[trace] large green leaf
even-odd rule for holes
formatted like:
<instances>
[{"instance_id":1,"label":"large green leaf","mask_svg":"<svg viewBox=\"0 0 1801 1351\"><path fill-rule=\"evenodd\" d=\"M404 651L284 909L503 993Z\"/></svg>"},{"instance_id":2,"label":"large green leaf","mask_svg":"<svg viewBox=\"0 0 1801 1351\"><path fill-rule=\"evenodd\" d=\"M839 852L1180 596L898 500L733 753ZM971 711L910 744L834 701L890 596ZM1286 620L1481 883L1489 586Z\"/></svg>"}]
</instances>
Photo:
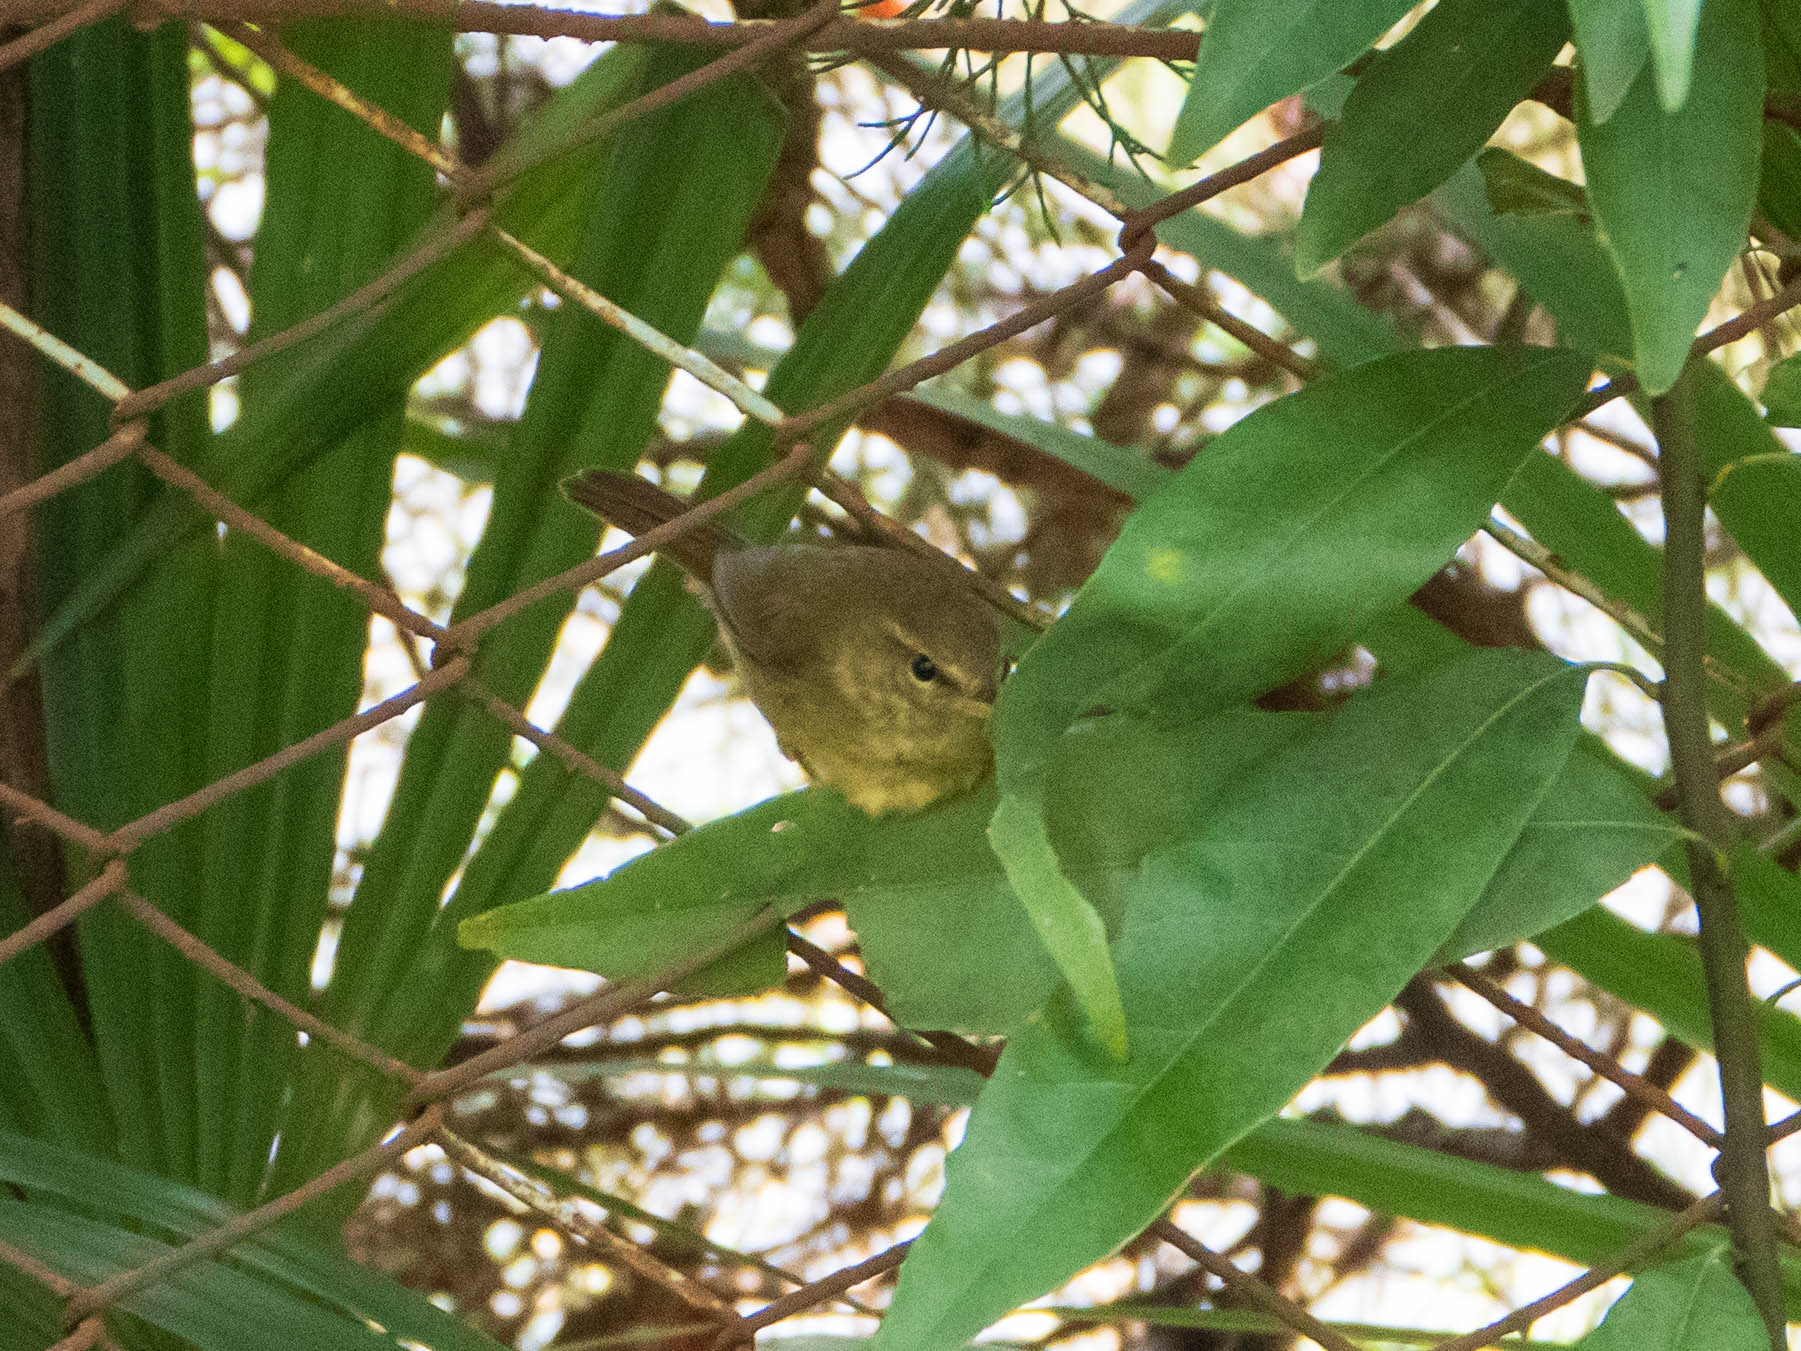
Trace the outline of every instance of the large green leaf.
<instances>
[{"instance_id":1,"label":"large green leaf","mask_svg":"<svg viewBox=\"0 0 1801 1351\"><path fill-rule=\"evenodd\" d=\"M1544 656L1492 651L1377 685L1353 699L1329 728L1258 766L1195 835L1149 855L1128 896L1117 955L1133 1053L1124 1064L1096 1054L1069 1006L1056 1004L1013 1036L948 1168L946 1196L911 1254L878 1344L922 1350L953 1346L1018 1303L1051 1287L1142 1228L1195 1171L1280 1108L1433 955L1483 895L1575 746L1583 673Z\"/></svg>"},{"instance_id":2,"label":"large green leaf","mask_svg":"<svg viewBox=\"0 0 1801 1351\"><path fill-rule=\"evenodd\" d=\"M1567 351L1520 349L1444 349L1398 355L1321 380L1244 418L1139 509L1063 618L1025 657L1002 689L994 729L1001 799L990 830L1015 890L1105 1045L1121 1051L1118 1004L1100 919L1058 866L1043 824L1049 752L1062 731L1093 708L1196 717L1267 690L1337 650L1378 610L1399 602L1433 573L1477 524L1542 436L1560 420L1588 375L1588 361Z\"/></svg>"},{"instance_id":3,"label":"large green leaf","mask_svg":"<svg viewBox=\"0 0 1801 1351\"><path fill-rule=\"evenodd\" d=\"M1633 333L1635 364L1645 391L1656 395L1670 388L1685 363L1693 336L1726 272L1744 243L1759 182L1763 81L1758 24L1749 0L1708 0L1695 40L1693 92L1677 111L1669 111L1663 61L1639 74L1611 119L1598 123L1587 108L1583 85L1576 85L1577 126L1590 200L1624 284Z\"/></svg>"},{"instance_id":4,"label":"large green leaf","mask_svg":"<svg viewBox=\"0 0 1801 1351\"><path fill-rule=\"evenodd\" d=\"M1303 277L1316 273L1348 246L1441 183L1486 141L1546 72L1570 35L1564 0L1441 0L1403 41L1378 56L1347 97L1340 120L1329 127L1296 234L1296 269Z\"/></svg>"},{"instance_id":5,"label":"large green leaf","mask_svg":"<svg viewBox=\"0 0 1801 1351\"><path fill-rule=\"evenodd\" d=\"M435 204L432 168L294 81L283 80L270 103L265 202L250 285L256 340L330 306L381 270L423 225ZM360 600L234 532L222 544L225 575L215 615L207 758L209 777L221 777L337 722L358 710L370 616ZM311 994L311 969L328 902L347 752L339 748L211 807L205 818L204 880L188 922L201 938L289 999L304 1002ZM209 976L200 976L192 1010L198 1182L224 1199L253 1204L264 1175L298 1049L289 1021L258 1007L246 1013L237 994ZM364 423L270 493L257 508L263 519L369 580L376 582L406 394L389 388L384 402L370 401ZM284 29L283 44L423 133L436 134L449 99L452 35L433 26L295 25ZM267 402L282 400L306 364L304 352L252 366L238 383L244 418L260 417Z\"/></svg>"},{"instance_id":6,"label":"large green leaf","mask_svg":"<svg viewBox=\"0 0 1801 1351\"><path fill-rule=\"evenodd\" d=\"M790 913L825 897L843 900L894 1015L905 1025L1000 1034L1044 1003L1057 979L984 834L996 800L991 787L924 813L870 818L829 793L806 789L707 825L622 866L606 879L493 910L462 922L462 940L508 957L591 969L616 978L653 973L769 904ZM1236 778L1309 729L1311 719L1244 709L1179 727L1115 718L1104 728L1077 728L1058 747L1049 811L1061 863L1116 920L1142 860L1151 850L1192 835ZM784 968L780 941L710 970L709 980L734 989L758 989L779 981ZM1128 789L1148 774L1165 788L1150 802ZM982 978L998 961L1011 972L1004 983Z\"/></svg>"},{"instance_id":7,"label":"large green leaf","mask_svg":"<svg viewBox=\"0 0 1801 1351\"><path fill-rule=\"evenodd\" d=\"M117 17L82 28L33 59L30 69L29 289L35 319L134 387L153 383L207 359L205 230L195 194L186 36L178 23L144 34ZM209 617L220 568L212 548L163 550L135 592L87 626L41 669L45 733L56 806L95 827L109 830L206 782L202 736L208 714ZM82 917L79 937L85 969L109 973L86 986L96 1048L123 1151L146 1166L189 1171L194 1153L191 1034L183 1029L194 977L188 963L113 907L102 906ZM38 606L46 613L81 592L123 533L155 507L156 483L140 465L127 462L44 503L34 514ZM110 434L109 408L93 391L59 370L46 371L35 412L38 466L47 471L93 448ZM147 843L132 856L133 885L179 909L199 872L197 831L191 824ZM201 459L211 438L204 398L190 396L165 409L150 424L157 447L185 463ZM69 859L72 884L86 882L95 865L77 855Z\"/></svg>"},{"instance_id":8,"label":"large green leaf","mask_svg":"<svg viewBox=\"0 0 1801 1351\"><path fill-rule=\"evenodd\" d=\"M1409 0L1217 0L1203 35L1187 96L1173 131L1168 156L1173 163L1186 165L1255 113L1337 71L1375 42L1410 9Z\"/></svg>"}]
</instances>

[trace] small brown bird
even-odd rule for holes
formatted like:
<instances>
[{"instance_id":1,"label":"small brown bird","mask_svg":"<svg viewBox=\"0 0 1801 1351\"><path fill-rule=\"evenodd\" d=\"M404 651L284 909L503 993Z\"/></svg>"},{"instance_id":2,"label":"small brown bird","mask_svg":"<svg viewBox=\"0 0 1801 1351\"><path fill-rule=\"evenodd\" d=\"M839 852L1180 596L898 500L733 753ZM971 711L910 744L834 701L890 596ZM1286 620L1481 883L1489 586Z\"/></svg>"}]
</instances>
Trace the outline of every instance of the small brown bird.
<instances>
[{"instance_id":1,"label":"small brown bird","mask_svg":"<svg viewBox=\"0 0 1801 1351\"><path fill-rule=\"evenodd\" d=\"M746 692L772 724L782 749L811 775L869 814L918 809L977 785L993 764L986 728L1001 674L1000 630L994 610L949 570L895 548L796 542L754 546L717 526L707 524L661 547L700 583L730 648ZM591 469L561 484L570 499L626 532L639 535L692 505L633 475Z\"/></svg>"}]
</instances>

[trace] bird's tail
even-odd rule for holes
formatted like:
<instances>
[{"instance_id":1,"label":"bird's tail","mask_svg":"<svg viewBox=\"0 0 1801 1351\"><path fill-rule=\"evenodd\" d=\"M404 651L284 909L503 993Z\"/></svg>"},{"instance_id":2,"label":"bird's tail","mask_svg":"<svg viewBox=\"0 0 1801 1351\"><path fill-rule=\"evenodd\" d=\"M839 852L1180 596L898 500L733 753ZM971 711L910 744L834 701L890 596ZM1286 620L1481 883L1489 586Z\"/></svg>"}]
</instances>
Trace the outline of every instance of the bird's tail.
<instances>
[{"instance_id":1,"label":"bird's tail","mask_svg":"<svg viewBox=\"0 0 1801 1351\"><path fill-rule=\"evenodd\" d=\"M608 523L636 536L667 522L696 505L631 474L592 468L562 481L560 487L568 498ZM659 545L659 550L705 582L712 582L714 560L722 548L732 546L732 537L716 525L707 522Z\"/></svg>"}]
</instances>

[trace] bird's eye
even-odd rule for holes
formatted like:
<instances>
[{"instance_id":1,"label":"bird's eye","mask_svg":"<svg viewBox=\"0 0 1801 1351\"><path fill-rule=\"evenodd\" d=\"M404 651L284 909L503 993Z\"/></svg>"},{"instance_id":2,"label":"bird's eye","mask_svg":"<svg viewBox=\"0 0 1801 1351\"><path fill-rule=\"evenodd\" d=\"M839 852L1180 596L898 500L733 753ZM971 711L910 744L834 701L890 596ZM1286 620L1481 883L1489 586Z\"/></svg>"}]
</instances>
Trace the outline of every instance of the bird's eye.
<instances>
[{"instance_id":1,"label":"bird's eye","mask_svg":"<svg viewBox=\"0 0 1801 1351\"><path fill-rule=\"evenodd\" d=\"M913 656L910 665L910 670L914 677L922 683L929 683L938 677L938 667L926 653L918 653Z\"/></svg>"}]
</instances>

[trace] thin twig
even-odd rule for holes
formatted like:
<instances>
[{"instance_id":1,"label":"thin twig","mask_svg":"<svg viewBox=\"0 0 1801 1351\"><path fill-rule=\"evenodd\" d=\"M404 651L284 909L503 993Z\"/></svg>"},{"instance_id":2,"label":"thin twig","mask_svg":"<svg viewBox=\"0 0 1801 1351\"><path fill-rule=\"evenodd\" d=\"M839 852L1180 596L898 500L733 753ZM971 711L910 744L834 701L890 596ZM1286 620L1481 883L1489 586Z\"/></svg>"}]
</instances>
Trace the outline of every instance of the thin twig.
<instances>
[{"instance_id":1,"label":"thin twig","mask_svg":"<svg viewBox=\"0 0 1801 1351\"><path fill-rule=\"evenodd\" d=\"M105 846L113 852L128 853L146 840L200 813L217 802L276 775L284 769L330 747L341 744L404 713L408 709L455 683L468 670L468 658L458 655L399 694L363 712L344 719L245 768L222 777L183 798L156 809L106 836Z\"/></svg>"},{"instance_id":2,"label":"thin twig","mask_svg":"<svg viewBox=\"0 0 1801 1351\"><path fill-rule=\"evenodd\" d=\"M841 1294L900 1265L911 1245L912 1239L897 1244L862 1262L843 1269L779 1298L754 1314L742 1317L715 1342L715 1351L723 1351L727 1348L751 1345L756 1332Z\"/></svg>"},{"instance_id":3,"label":"thin twig","mask_svg":"<svg viewBox=\"0 0 1801 1351\"><path fill-rule=\"evenodd\" d=\"M60 930L80 915L123 887L127 879L127 870L122 860L114 859L95 877L69 897L0 941L0 966L5 964L24 951Z\"/></svg>"},{"instance_id":4,"label":"thin twig","mask_svg":"<svg viewBox=\"0 0 1801 1351\"><path fill-rule=\"evenodd\" d=\"M547 1218L580 1242L630 1270L639 1277L671 1292L676 1298L707 1315L715 1323L737 1319L738 1315L731 1302L693 1277L663 1263L636 1244L616 1234L584 1213L578 1204L557 1194L553 1189L492 1156L447 1128L441 1126L433 1137L459 1165L506 1193L519 1205Z\"/></svg>"},{"instance_id":5,"label":"thin twig","mask_svg":"<svg viewBox=\"0 0 1801 1351\"><path fill-rule=\"evenodd\" d=\"M1454 977L1521 1026L1527 1028L1622 1089L1632 1099L1647 1104L1711 1148L1718 1149L1722 1141L1721 1133L1677 1102L1668 1093L1642 1076L1625 1069L1617 1060L1594 1050L1556 1025L1536 1009L1519 1000L1487 976L1460 962L1446 968Z\"/></svg>"},{"instance_id":6,"label":"thin twig","mask_svg":"<svg viewBox=\"0 0 1801 1351\"><path fill-rule=\"evenodd\" d=\"M1279 1320L1283 1325L1307 1336L1329 1351L1360 1351L1354 1343L1255 1276L1240 1270L1224 1256L1216 1254L1166 1217L1153 1222L1148 1232L1179 1250L1221 1281L1238 1296Z\"/></svg>"},{"instance_id":7,"label":"thin twig","mask_svg":"<svg viewBox=\"0 0 1801 1351\"><path fill-rule=\"evenodd\" d=\"M131 457L145 440L146 428L142 422L133 422L116 430L97 446L48 473L0 497L0 518L47 500L66 489L96 476L111 466Z\"/></svg>"},{"instance_id":8,"label":"thin twig","mask_svg":"<svg viewBox=\"0 0 1801 1351\"><path fill-rule=\"evenodd\" d=\"M426 1073L335 1027L276 993L247 971L228 960L137 893L125 887L117 891L120 904L148 930L177 950L185 959L215 976L241 997L264 1006L313 1039L371 1067L383 1075L416 1085Z\"/></svg>"},{"instance_id":9,"label":"thin twig","mask_svg":"<svg viewBox=\"0 0 1801 1351\"><path fill-rule=\"evenodd\" d=\"M1154 259L1142 269L1146 277L1181 303L1258 355L1306 383L1319 375L1318 365L1227 311L1205 287L1187 282Z\"/></svg>"},{"instance_id":10,"label":"thin twig","mask_svg":"<svg viewBox=\"0 0 1801 1351\"><path fill-rule=\"evenodd\" d=\"M629 805L648 821L675 836L693 829L691 823L634 788L617 772L601 764L552 732L542 730L483 683L471 676L463 678L458 687L459 691L475 701L514 733L554 756L573 770L593 780L615 798Z\"/></svg>"},{"instance_id":11,"label":"thin twig","mask_svg":"<svg viewBox=\"0 0 1801 1351\"><path fill-rule=\"evenodd\" d=\"M361 120L366 126L433 168L453 184L460 184L468 177L468 169L435 142L394 115L356 94L340 81L287 50L274 36L237 20L215 24L220 30L258 55L279 73L298 82L314 93Z\"/></svg>"},{"instance_id":12,"label":"thin twig","mask_svg":"<svg viewBox=\"0 0 1801 1351\"><path fill-rule=\"evenodd\" d=\"M866 977L847 968L830 954L790 928L786 936L787 949L818 975L834 983L888 1019L894 1021L881 988ZM902 1028L910 1035L918 1037L937 1051L947 1063L974 1070L985 1077L991 1075L998 1060L998 1052L978 1045L952 1032L940 1031L920 1031Z\"/></svg>"},{"instance_id":13,"label":"thin twig","mask_svg":"<svg viewBox=\"0 0 1801 1351\"><path fill-rule=\"evenodd\" d=\"M1511 1312L1507 1317L1476 1331L1438 1344L1432 1351L1480 1351L1512 1333L1525 1331L1538 1319L1570 1303L1621 1274L1638 1267L1693 1228L1717 1219L1724 1208L1721 1196L1717 1193L1699 1200L1616 1253L1610 1261L1592 1267L1558 1289Z\"/></svg>"},{"instance_id":14,"label":"thin twig","mask_svg":"<svg viewBox=\"0 0 1801 1351\"><path fill-rule=\"evenodd\" d=\"M130 387L99 363L57 337L28 317L0 301L0 327L13 332L51 361L88 385L111 403L117 403L131 392Z\"/></svg>"},{"instance_id":15,"label":"thin twig","mask_svg":"<svg viewBox=\"0 0 1801 1351\"><path fill-rule=\"evenodd\" d=\"M97 853L108 853L108 837L85 823L75 819L0 780L0 806L9 810L15 823L40 825L65 840Z\"/></svg>"},{"instance_id":16,"label":"thin twig","mask_svg":"<svg viewBox=\"0 0 1801 1351\"><path fill-rule=\"evenodd\" d=\"M1608 616L1652 655L1661 659L1664 639L1647 618L1629 604L1608 595L1583 574L1567 568L1555 554L1533 539L1512 529L1492 515L1482 529L1507 551L1544 574L1546 578L1585 601Z\"/></svg>"},{"instance_id":17,"label":"thin twig","mask_svg":"<svg viewBox=\"0 0 1801 1351\"><path fill-rule=\"evenodd\" d=\"M1768 1140L1756 1010L1747 979L1748 948L1724 858L1731 845L1732 827L1713 762L1703 660L1706 647L1704 488L1697 444L1692 363L1669 392L1652 401L1653 426L1658 440L1665 537L1663 556L1663 616L1666 641L1663 716L1682 820L1689 834L1685 842L1724 1110L1725 1138L1719 1161L1738 1273L1765 1321L1773 1351L1786 1349L1786 1314L1773 1214L1769 1205Z\"/></svg>"},{"instance_id":18,"label":"thin twig","mask_svg":"<svg viewBox=\"0 0 1801 1351\"><path fill-rule=\"evenodd\" d=\"M114 408L115 421L136 418L183 394L218 383L257 363L368 311L433 264L480 235L490 216L485 208L469 212L435 233L382 271L384 272L324 309L217 361L194 367L171 378L126 396Z\"/></svg>"},{"instance_id":19,"label":"thin twig","mask_svg":"<svg viewBox=\"0 0 1801 1351\"><path fill-rule=\"evenodd\" d=\"M557 293L583 307L610 326L722 395L747 415L771 426L782 422L787 415L777 405L697 351L679 344L569 273L498 225L491 225L489 233Z\"/></svg>"},{"instance_id":20,"label":"thin twig","mask_svg":"<svg viewBox=\"0 0 1801 1351\"><path fill-rule=\"evenodd\" d=\"M796 475L807 468L812 458L811 448L803 443L794 447L787 456L730 489L693 507L632 539L627 544L563 571L451 626L444 639L450 647L467 649L483 634L525 608L553 594L581 588L662 547L666 543L704 525L776 483Z\"/></svg>"},{"instance_id":21,"label":"thin twig","mask_svg":"<svg viewBox=\"0 0 1801 1351\"><path fill-rule=\"evenodd\" d=\"M158 478L182 491L221 522L253 539L297 566L343 590L351 591L367 608L389 620L399 630L436 642L444 640L445 628L406 606L395 594L282 533L217 490L198 475L145 441L137 446L137 456Z\"/></svg>"},{"instance_id":22,"label":"thin twig","mask_svg":"<svg viewBox=\"0 0 1801 1351\"><path fill-rule=\"evenodd\" d=\"M416 1103L444 1099L489 1074L511 1068L532 1059L574 1033L614 1019L772 929L781 921L776 911L767 908L710 942L698 945L685 959L651 976L611 986L543 1020L491 1050L452 1067L427 1075L413 1090L409 1099Z\"/></svg>"},{"instance_id":23,"label":"thin twig","mask_svg":"<svg viewBox=\"0 0 1801 1351\"><path fill-rule=\"evenodd\" d=\"M87 0L14 41L0 46L0 72L5 70L54 45L80 28L99 21L125 8L132 0Z\"/></svg>"}]
</instances>

